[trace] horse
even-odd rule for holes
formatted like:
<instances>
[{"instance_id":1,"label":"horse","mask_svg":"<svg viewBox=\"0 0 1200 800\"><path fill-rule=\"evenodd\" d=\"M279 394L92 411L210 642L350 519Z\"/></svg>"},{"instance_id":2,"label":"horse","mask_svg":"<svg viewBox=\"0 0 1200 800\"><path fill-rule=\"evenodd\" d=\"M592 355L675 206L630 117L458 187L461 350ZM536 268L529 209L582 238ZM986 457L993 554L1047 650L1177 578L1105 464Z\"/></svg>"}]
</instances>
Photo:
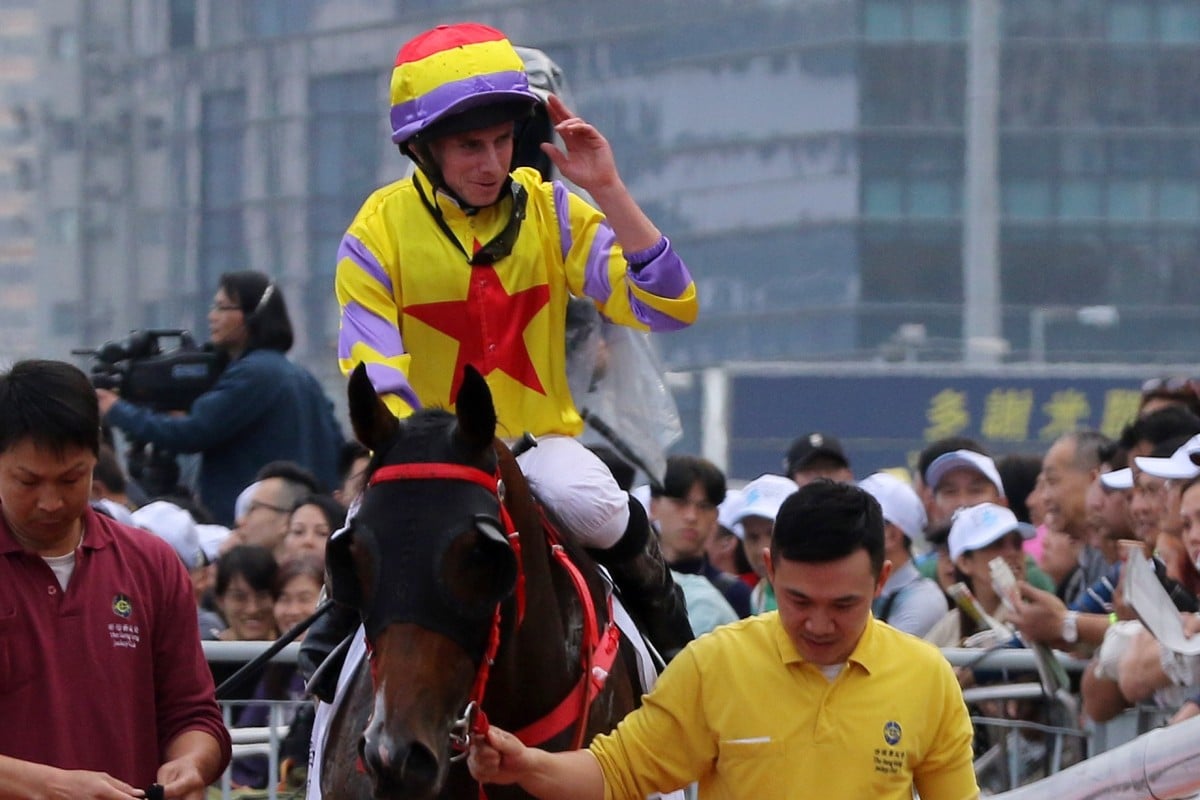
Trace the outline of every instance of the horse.
<instances>
[{"instance_id":1,"label":"horse","mask_svg":"<svg viewBox=\"0 0 1200 800\"><path fill-rule=\"evenodd\" d=\"M577 748L611 728L641 701L634 654L612 621L611 592L586 551L556 529L551 510L539 507L509 448L496 437L497 418L489 388L477 370L467 365L453 412L427 408L399 421L381 401L360 364L348 384L350 418L356 438L373 452L360 506L346 530L328 542L327 565L333 599L357 609L366 632L368 655L344 691L349 692L330 722L319 784L324 798L480 798L484 790L470 777L463 757L470 736L483 732L489 720L550 751ZM486 788L490 797L529 797L515 786Z\"/></svg>"}]
</instances>

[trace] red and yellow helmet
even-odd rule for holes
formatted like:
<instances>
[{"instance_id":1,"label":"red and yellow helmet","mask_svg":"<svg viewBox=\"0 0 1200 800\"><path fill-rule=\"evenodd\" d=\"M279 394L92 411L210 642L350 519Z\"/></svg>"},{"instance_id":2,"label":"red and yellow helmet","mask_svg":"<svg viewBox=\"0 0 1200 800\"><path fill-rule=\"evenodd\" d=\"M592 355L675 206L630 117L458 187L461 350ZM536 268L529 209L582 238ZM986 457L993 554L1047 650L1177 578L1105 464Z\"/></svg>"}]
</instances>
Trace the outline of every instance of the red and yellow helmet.
<instances>
[{"instance_id":1,"label":"red and yellow helmet","mask_svg":"<svg viewBox=\"0 0 1200 800\"><path fill-rule=\"evenodd\" d=\"M439 26L419 35L404 45L398 53L390 84L392 140L401 146L424 133L451 131L454 119L460 118L467 123L453 129L468 130L524 116L540 99L531 91L522 59L502 32L478 22ZM494 113L463 114L486 108Z\"/></svg>"}]
</instances>

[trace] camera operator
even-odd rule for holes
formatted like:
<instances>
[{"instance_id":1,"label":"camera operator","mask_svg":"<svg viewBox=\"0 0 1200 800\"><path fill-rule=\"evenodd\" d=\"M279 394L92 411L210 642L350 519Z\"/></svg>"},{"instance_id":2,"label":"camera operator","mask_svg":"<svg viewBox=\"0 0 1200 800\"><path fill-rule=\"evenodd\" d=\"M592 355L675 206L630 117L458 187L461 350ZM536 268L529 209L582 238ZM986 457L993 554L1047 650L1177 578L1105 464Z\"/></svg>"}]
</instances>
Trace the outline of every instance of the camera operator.
<instances>
[{"instance_id":1,"label":"camera operator","mask_svg":"<svg viewBox=\"0 0 1200 800\"><path fill-rule=\"evenodd\" d=\"M105 421L133 438L181 453L202 453L197 492L201 501L222 525L234 525L234 503L240 491L254 481L258 470L270 461L291 460L313 472L327 486L336 485L338 452L343 440L331 403L314 377L285 356L293 343L293 331L281 291L263 274L252 270L223 273L208 316L211 344L230 360L214 386L198 398L187 413L158 413L122 399L109 389L95 389Z\"/></svg>"}]
</instances>

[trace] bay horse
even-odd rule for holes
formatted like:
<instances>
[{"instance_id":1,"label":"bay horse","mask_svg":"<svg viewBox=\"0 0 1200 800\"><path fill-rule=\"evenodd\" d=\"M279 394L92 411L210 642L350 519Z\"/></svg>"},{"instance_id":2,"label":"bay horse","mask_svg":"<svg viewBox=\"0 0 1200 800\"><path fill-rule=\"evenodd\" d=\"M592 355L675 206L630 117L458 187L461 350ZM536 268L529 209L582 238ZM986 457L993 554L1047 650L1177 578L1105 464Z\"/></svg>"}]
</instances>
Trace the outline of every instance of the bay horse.
<instances>
[{"instance_id":1,"label":"bay horse","mask_svg":"<svg viewBox=\"0 0 1200 800\"><path fill-rule=\"evenodd\" d=\"M360 364L348 382L350 418L356 438L373 452L360 507L346 530L329 541L327 563L333 599L357 609L364 625L368 651L328 729L320 783L323 798L481 798L461 756L469 734L483 731L490 720L541 747L558 751L585 745L594 735L611 730L641 699L633 652L614 626L605 582L586 552L557 530L537 503L510 450L496 436L497 419L488 385L474 367L466 366L454 413L429 408L399 421L381 401ZM517 787L486 787L488 797L528 797Z\"/></svg>"}]
</instances>

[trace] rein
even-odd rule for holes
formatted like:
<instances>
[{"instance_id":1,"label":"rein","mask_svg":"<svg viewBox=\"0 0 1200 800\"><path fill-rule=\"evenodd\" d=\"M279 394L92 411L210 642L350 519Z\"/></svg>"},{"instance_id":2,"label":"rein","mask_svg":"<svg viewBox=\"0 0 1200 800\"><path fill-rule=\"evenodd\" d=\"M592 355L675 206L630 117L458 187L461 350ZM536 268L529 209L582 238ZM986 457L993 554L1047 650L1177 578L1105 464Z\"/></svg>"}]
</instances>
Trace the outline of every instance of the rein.
<instances>
[{"instance_id":1,"label":"rein","mask_svg":"<svg viewBox=\"0 0 1200 800\"><path fill-rule=\"evenodd\" d=\"M579 683L553 711L514 734L529 746L542 744L568 728L575 719L579 721L572 740L572 750L581 747L592 702L603 689L619 649L620 631L614 623L611 594L607 602L608 620L603 634L599 631L595 606L583 575L563 547L561 535L542 512L542 525L552 544L551 551L555 559L570 577L583 608L583 640L580 647L582 673ZM465 465L446 463L410 463L380 466L370 478L369 485L396 480L458 480L474 483L486 489L497 498L506 537L516 556L518 573L516 583L517 627L523 622L525 613L525 578L520 549L520 536L503 501L503 483L498 474ZM471 734L484 736L490 726L482 705L490 671L500 644L501 605L498 603L493 615L487 648L476 675L463 716L454 725L451 737L452 745L460 751L451 761L465 757Z\"/></svg>"}]
</instances>

